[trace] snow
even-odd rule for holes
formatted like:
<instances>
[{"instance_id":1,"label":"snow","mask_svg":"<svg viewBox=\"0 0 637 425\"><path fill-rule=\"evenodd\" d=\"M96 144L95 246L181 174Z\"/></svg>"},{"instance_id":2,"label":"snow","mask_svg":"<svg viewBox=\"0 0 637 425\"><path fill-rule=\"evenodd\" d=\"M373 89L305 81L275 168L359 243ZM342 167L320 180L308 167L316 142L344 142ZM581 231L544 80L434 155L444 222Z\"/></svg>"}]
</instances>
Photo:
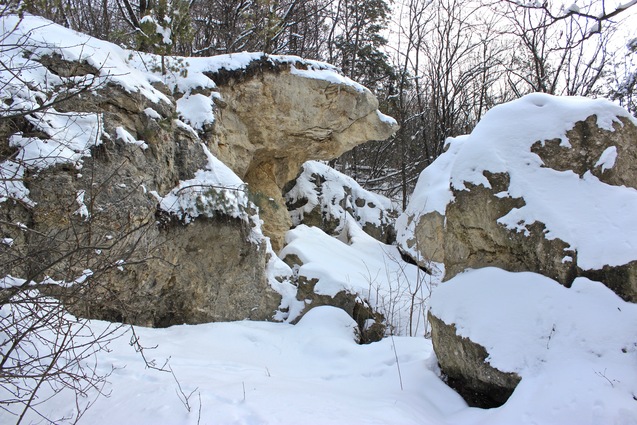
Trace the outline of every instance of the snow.
<instances>
[{"instance_id":1,"label":"snow","mask_svg":"<svg viewBox=\"0 0 637 425\"><path fill-rule=\"evenodd\" d=\"M378 110L377 113L378 116L381 121L386 123L393 127L399 126L396 120L394 118L384 114Z\"/></svg>"},{"instance_id":2,"label":"snow","mask_svg":"<svg viewBox=\"0 0 637 425\"><path fill-rule=\"evenodd\" d=\"M7 275L1 278L0 279L0 288L4 289L21 286L25 284L27 280L23 279L14 277L10 275Z\"/></svg>"},{"instance_id":3,"label":"snow","mask_svg":"<svg viewBox=\"0 0 637 425\"><path fill-rule=\"evenodd\" d=\"M19 153L15 156L16 160L28 168L45 168L62 163L78 163L83 156L89 156L91 147L99 145L101 132L100 117L96 114L60 113L52 109L45 113L35 113L25 117L35 128L45 133L49 137L45 139L34 137L25 137L18 132L9 138L9 146L19 148Z\"/></svg>"},{"instance_id":4,"label":"snow","mask_svg":"<svg viewBox=\"0 0 637 425\"><path fill-rule=\"evenodd\" d=\"M127 130L120 126L116 128L116 134L118 139L126 143L135 145L140 147L141 149L145 150L149 147L144 141L138 140L127 131Z\"/></svg>"},{"instance_id":5,"label":"snow","mask_svg":"<svg viewBox=\"0 0 637 425\"><path fill-rule=\"evenodd\" d=\"M32 280L27 282L27 280L9 275L0 278L0 288L4 289L22 286L28 283L27 286L34 287L41 285L54 285L68 288L77 285L85 283L87 279L91 277L94 273L91 269L85 269L78 277L70 281L59 280L55 280L46 275L41 281L37 282ZM52 302L59 303L58 301L52 300Z\"/></svg>"},{"instance_id":6,"label":"snow","mask_svg":"<svg viewBox=\"0 0 637 425\"><path fill-rule=\"evenodd\" d=\"M209 57L167 57L167 75L158 74L159 66L148 68L147 64L158 63L158 58L154 55L136 52L129 63L139 69L145 69L155 73L155 78L167 84L171 90L189 94L195 89L204 89L215 90L217 87L215 83L209 76L222 71L238 71L246 69L255 61L265 61L274 66L279 65L288 65L292 74L305 78L318 79L350 87L360 92L369 91L365 87L342 75L339 69L332 65L318 61L305 59L292 55L271 55L258 52L248 52L234 53Z\"/></svg>"},{"instance_id":7,"label":"snow","mask_svg":"<svg viewBox=\"0 0 637 425\"><path fill-rule=\"evenodd\" d=\"M193 72L198 73L208 72L209 73L216 73L222 70L235 71L245 69L254 61L263 60L269 61L274 65L290 65L292 74L301 76L305 78L318 79L328 81L335 84L339 84L349 86L359 91L369 91L365 87L342 75L337 68L332 65L319 61L304 59L300 57L292 55L269 55L262 53L243 52L216 56L208 58L187 58L188 63L189 75Z\"/></svg>"},{"instance_id":8,"label":"snow","mask_svg":"<svg viewBox=\"0 0 637 425\"><path fill-rule=\"evenodd\" d=\"M0 175L4 181L0 188L0 201L11 199L18 200L29 206L34 206L35 202L29 198L29 192L22 182L27 169L34 170L50 167L59 164L72 163L76 168L81 169L82 158L90 155L90 149L100 144L102 131L101 124L101 118L98 114L84 113L61 113L52 108L45 112L38 112L25 116L26 120L30 122L33 128L44 133L48 138L32 137L26 137L20 133L16 133L9 138L9 146L18 149L15 155L0 164Z\"/></svg>"},{"instance_id":9,"label":"snow","mask_svg":"<svg viewBox=\"0 0 637 425\"><path fill-rule=\"evenodd\" d=\"M15 82L6 68L0 74L2 81L13 81L8 87L3 87L0 93L5 98L5 91L10 91L20 102L10 105L2 105L3 111L30 110L37 108L37 98L45 100L44 93L53 92L52 88L63 86L66 81L48 70L36 60L45 56L60 55L62 59L69 61L84 62L92 66L97 70L97 74L76 81L82 86L100 87L108 83L113 83L132 93L140 93L153 102L168 102L168 98L153 87L145 74L129 65L130 52L110 43L76 32L55 24L43 18L26 14L21 20L16 15L8 15L1 17L0 26L7 38L3 39L5 45L14 45L19 46L27 44L32 54L28 57L23 56L20 49L2 51L8 68L19 69L24 80L35 82L36 91Z\"/></svg>"},{"instance_id":10,"label":"snow","mask_svg":"<svg viewBox=\"0 0 637 425\"><path fill-rule=\"evenodd\" d=\"M155 20L153 16L149 15L146 15L140 19L140 24L148 23L152 25L156 32L162 39L162 43L166 45L171 45L172 43L171 36L172 32L169 26L170 25L170 21L168 17L163 18L167 26L163 26Z\"/></svg>"},{"instance_id":11,"label":"snow","mask_svg":"<svg viewBox=\"0 0 637 425\"><path fill-rule=\"evenodd\" d=\"M490 354L487 360L491 365L505 372L514 372L521 376L522 380L507 403L499 408L480 412L484 423L549 424L637 424L637 413L635 397L637 393L637 346L634 335L637 324L637 305L623 301L603 284L584 278L576 278L571 288L567 288L549 278L529 272L513 273L493 268L466 271L434 289L431 304L432 313L448 324L456 324L457 333L485 347ZM455 423L474 423L470 420Z\"/></svg>"},{"instance_id":12,"label":"snow","mask_svg":"<svg viewBox=\"0 0 637 425\"><path fill-rule=\"evenodd\" d=\"M372 345L357 345L354 339L352 319L340 310L332 307L317 307L304 316L297 325L247 321L154 329L134 328L142 346L158 348L145 350L145 355L160 368L166 362L174 374L147 368L140 355L129 345L132 335L129 331L110 345L111 353L101 352L96 360L100 371L113 371L105 390L111 396L99 398L80 420L79 424L133 423L138 424L316 424L443 424L445 416L465 407L464 402L437 377L430 341L420 338L393 337ZM74 414L75 401L71 394L63 391L48 402L50 418ZM178 384L189 398L190 412L181 400ZM96 333L106 326L105 322L92 321L91 327ZM88 397L79 399L82 404L93 399L90 391ZM7 412L1 411L0 418L11 420ZM25 421L40 419L33 414Z\"/></svg>"},{"instance_id":13,"label":"snow","mask_svg":"<svg viewBox=\"0 0 637 425\"><path fill-rule=\"evenodd\" d=\"M144 113L150 118L158 120L161 119L161 115L155 110L151 108L146 108L145 110L144 108Z\"/></svg>"},{"instance_id":14,"label":"snow","mask_svg":"<svg viewBox=\"0 0 637 425\"><path fill-rule=\"evenodd\" d=\"M86 220L90 219L90 214L86 205L84 201L85 195L85 190L81 190L77 192L76 197L76 204L77 202L79 208L72 214L77 215L78 215Z\"/></svg>"},{"instance_id":15,"label":"snow","mask_svg":"<svg viewBox=\"0 0 637 425\"><path fill-rule=\"evenodd\" d=\"M637 367L634 331L637 327L637 306L623 301L599 283L578 277L570 290L545 277L529 273L511 273L492 268L469 271L439 286L442 272L433 277L402 261L396 247L372 240L359 226L381 220L374 208L361 207L359 223L347 214L337 239L302 224L287 234L287 245L278 256L273 253L240 178L201 145L208 165L158 199L161 209L185 222L220 211L250 223L253 242L264 243L269 254L266 269L271 286L284 297L275 318L286 323L240 322L175 326L164 329L129 328L106 349L82 361L109 376L104 391L111 396L100 398L92 387L77 399L68 390L43 386L37 413L31 411L23 422L42 422L41 413L50 418L74 417L75 409L93 403L78 424L134 423L139 424L435 424L637 424ZM498 196L524 197L526 205L502 218L500 223L523 232L532 221L545 222L549 237L560 237L578 251L577 262L582 269L622 263L636 259L637 218L625 212L637 209L637 190L606 185L587 172L584 176L542 168L539 158L529 151L532 143L558 138L567 147L566 133L575 122L595 113L599 125L611 130L620 117L632 118L609 102L557 98L536 94L491 110L471 135L449 140L447 152L422 173L408 211L415 214L444 213L453 196L451 189L466 190L465 183L489 185L482 172L509 172L512 186ZM255 59L290 65L294 74L363 89L329 65L296 57L243 53L212 58L168 58L168 75L158 73L156 56L132 52L27 15L22 22L10 15L0 19L6 46L26 39L33 48L30 56L9 49L0 52L4 64L20 71L27 84L17 83L9 73L0 70L0 100L0 114L5 117L35 110L51 94L63 94L68 81L100 87L107 83L146 97L152 104L170 101L150 83L161 82L184 95L176 105L180 118L173 123L193 133L214 120L215 83L205 74L244 69ZM0 163L0 201L17 200L28 206L35 205L22 181L24 174L65 162L79 167L102 136L100 115L61 113L51 108L25 116L46 138L14 134L11 139L18 156ZM427 331L423 313L430 304L435 314L490 350L489 362L500 369L518 372L523 378L506 405L488 410L470 408L441 380L431 342L421 336ZM314 307L296 299L293 277L317 278L316 292L329 296L345 290L365 299L386 315L396 335L368 345L356 345L353 320L336 307ZM37 59L55 54L94 66L95 75L63 78L47 70ZM94 274L89 268L67 283L46 277L38 283L9 275L0 278L0 288L30 287L16 296L28 295L39 284L69 286L85 284ZM322 185L322 201L306 179L294 196L305 194L326 207L341 195L343 179L338 176ZM68 333L79 341L106 332L113 325L99 321L77 321L78 330ZM0 319L30 311L27 301L0 308ZM608 148L595 164L603 170L613 168L618 151ZM77 215L89 217L84 192L76 193ZM132 342L139 336L146 357L165 371L149 368ZM143 146L122 126L116 130L118 139ZM403 238L414 237L407 216L400 217ZM304 263L291 269L280 258L293 254ZM16 422L10 410L0 409L0 423ZM18 242L3 236L3 250L18 250ZM144 112L150 119L162 119L156 109L148 107ZM1 387L0 399L6 399L8 387ZM127 262L119 259L114 265L123 270ZM383 207L386 201L379 197L372 203ZM305 311L298 324L290 325Z\"/></svg>"},{"instance_id":16,"label":"snow","mask_svg":"<svg viewBox=\"0 0 637 425\"><path fill-rule=\"evenodd\" d=\"M177 112L181 119L196 130L203 130L205 125L214 124L214 102L210 96L206 96L202 94L187 94L177 100L176 105Z\"/></svg>"},{"instance_id":17,"label":"snow","mask_svg":"<svg viewBox=\"0 0 637 425\"><path fill-rule=\"evenodd\" d=\"M29 191L23 183L25 168L19 164L12 161L8 160L0 163L0 180L2 183L0 186L0 202L4 202L10 199L18 200L30 207L34 206L36 203L29 198Z\"/></svg>"},{"instance_id":18,"label":"snow","mask_svg":"<svg viewBox=\"0 0 637 425\"><path fill-rule=\"evenodd\" d=\"M577 97L555 97L545 94L535 93L512 102L495 107L486 114L470 135L448 140L448 150L429 167L422 172L410 204L397 223L398 240L402 244L411 237L415 220L409 218L433 211L445 214L446 206L454 199L451 190L467 190L466 183L491 187L483 172L509 173L510 181L508 191L499 195L524 199L525 205L510 212L498 220L500 224L519 232L528 233L528 226L536 222L545 223L547 239L560 238L577 251L577 265L585 270L600 269L605 265L615 266L622 265L637 259L637 215L624 213L637 209L637 191L631 188L607 185L588 172L581 177L572 171L558 171L545 167L539 156L531 152L531 146L537 142L559 139L562 146L571 147L566 134L575 123L595 114L599 128L614 131L614 125L623 125L618 117L637 122L627 111L606 100L594 100ZM613 166L617 153L610 148L599 157L598 165L605 169Z\"/></svg>"},{"instance_id":19,"label":"snow","mask_svg":"<svg viewBox=\"0 0 637 425\"><path fill-rule=\"evenodd\" d=\"M275 424L318 423L469 425L552 424L637 424L634 396L637 392L634 331L637 326L637 305L626 303L601 284L579 277L570 289L538 274L512 273L493 268L468 271L439 286L433 293L432 311L447 323L455 323L459 332L490 349L490 363L503 370L515 371L523 378L508 402L499 408L484 410L469 407L441 380L430 341L421 337L394 337L364 346L355 344L354 323L341 309L325 306L312 308L297 325L249 321L175 326L164 329L134 328L147 360L168 371L147 368L140 354L130 344L134 337L129 330L93 359L101 373L112 372L104 389L111 396L98 398L78 424L139 423L201 424ZM69 391L62 391L46 403L44 412L50 417L70 416L74 413L75 401ZM92 320L90 329L98 334L109 324ZM0 422L12 421L9 412L1 411ZM79 404L94 400L92 391ZM184 404L184 394L191 410Z\"/></svg>"},{"instance_id":20,"label":"snow","mask_svg":"<svg viewBox=\"0 0 637 425\"><path fill-rule=\"evenodd\" d=\"M266 273L270 285L282 298L281 302L277 311L273 316L273 320L290 323L299 317L305 307L305 303L297 299L297 288L293 282L293 270L274 253L269 238L265 238L266 248L269 257L266 266Z\"/></svg>"},{"instance_id":21,"label":"snow","mask_svg":"<svg viewBox=\"0 0 637 425\"><path fill-rule=\"evenodd\" d=\"M213 217L218 213L248 221L253 221L254 225L259 227L260 234L260 223L251 215L250 211L256 208L248 198L246 185L231 169L210 153L205 143L199 143L208 160L206 169L197 171L193 179L182 181L166 195L162 197L155 192L161 209L173 215L187 224L199 216Z\"/></svg>"},{"instance_id":22,"label":"snow","mask_svg":"<svg viewBox=\"0 0 637 425\"><path fill-rule=\"evenodd\" d=\"M395 209L388 198L365 190L353 179L318 161L307 161L303 166L294 186L285 195L287 205L294 205L300 201L306 202L301 206L290 211L293 224L297 225L302 223L305 215L318 208L325 220L336 220L340 222L336 229L337 233L341 231L346 222L345 217L348 215L353 217L361 227L368 225L374 226L379 228L387 225L392 221L388 214Z\"/></svg>"},{"instance_id":23,"label":"snow","mask_svg":"<svg viewBox=\"0 0 637 425\"><path fill-rule=\"evenodd\" d=\"M613 168L615 164L617 157L617 149L614 145L604 150L600 156L599 160L596 162L595 167L601 167L603 171Z\"/></svg>"},{"instance_id":24,"label":"snow","mask_svg":"<svg viewBox=\"0 0 637 425\"><path fill-rule=\"evenodd\" d=\"M315 69L312 67L308 69L300 69L291 64L291 74L300 76L304 78L316 79L330 82L330 83L348 86L352 87L360 92L368 91L365 87L340 74L336 69L327 69L321 68Z\"/></svg>"},{"instance_id":25,"label":"snow","mask_svg":"<svg viewBox=\"0 0 637 425\"><path fill-rule=\"evenodd\" d=\"M376 310L382 312L397 335L422 335L427 331L424 314L432 287L436 285L440 277L431 277L414 265L403 262L396 246L382 244L365 233L350 217L340 239L346 239L347 243L326 234L318 228L301 225L288 232L286 239L287 244L279 254L282 259L291 254L298 257L302 264L294 270L300 276L304 276L307 280L318 279L314 289L315 294L333 296L342 291L358 295L360 299L368 301ZM409 316L413 301L414 313Z\"/></svg>"}]
</instances>

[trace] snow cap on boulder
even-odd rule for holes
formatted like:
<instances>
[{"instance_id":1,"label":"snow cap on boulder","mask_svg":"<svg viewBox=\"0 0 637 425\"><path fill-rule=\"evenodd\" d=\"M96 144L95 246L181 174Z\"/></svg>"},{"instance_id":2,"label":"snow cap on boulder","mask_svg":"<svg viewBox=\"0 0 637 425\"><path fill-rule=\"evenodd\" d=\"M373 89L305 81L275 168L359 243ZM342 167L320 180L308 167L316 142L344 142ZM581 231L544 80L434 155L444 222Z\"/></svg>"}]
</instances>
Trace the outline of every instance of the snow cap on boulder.
<instances>
[{"instance_id":1,"label":"snow cap on boulder","mask_svg":"<svg viewBox=\"0 0 637 425\"><path fill-rule=\"evenodd\" d=\"M592 100L579 97L558 97L536 93L494 108L488 112L470 135L447 140L448 150L422 173L409 206L397 222L397 238L402 249L420 261L431 258L445 263L448 279L468 268L495 266L512 271L535 271L569 286L576 276L586 276L603 282L626 300L637 301L637 216L628 212L637 210L637 121L625 110L606 100Z\"/></svg>"}]
</instances>

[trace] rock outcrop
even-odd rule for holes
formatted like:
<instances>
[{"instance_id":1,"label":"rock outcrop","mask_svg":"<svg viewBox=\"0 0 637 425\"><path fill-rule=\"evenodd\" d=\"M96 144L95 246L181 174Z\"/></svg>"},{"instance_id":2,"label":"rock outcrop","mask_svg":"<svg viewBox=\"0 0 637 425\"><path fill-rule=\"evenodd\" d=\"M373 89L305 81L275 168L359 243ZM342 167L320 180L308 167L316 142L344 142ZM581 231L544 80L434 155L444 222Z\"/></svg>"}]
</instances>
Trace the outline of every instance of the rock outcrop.
<instances>
[{"instance_id":1,"label":"rock outcrop","mask_svg":"<svg viewBox=\"0 0 637 425\"><path fill-rule=\"evenodd\" d=\"M607 101L565 98L536 94L492 109L476 127L471 135L449 140L444 154L422 173L409 206L396 223L400 248L423 265L429 260L445 263L445 282L468 269L495 267L513 272L529 271L551 278L569 288L576 279L588 278L601 282L626 301L637 302L637 247L633 242L637 234L637 218L627 212L637 210L637 144L637 122L625 111ZM520 376L498 370L487 363L491 351L468 337L472 331L465 329L463 337L457 333L453 323L430 315L434 345L442 370L468 401L488 406L502 404L519 382Z\"/></svg>"},{"instance_id":2,"label":"rock outcrop","mask_svg":"<svg viewBox=\"0 0 637 425\"><path fill-rule=\"evenodd\" d=\"M484 347L468 338L459 335L454 324L448 324L438 318L430 312L428 318L432 331L431 335L434 348L441 368L445 374L449 385L457 390L468 403L472 406L487 408L500 406L506 402L521 379L519 375L509 372L503 372L489 364L488 359L489 354Z\"/></svg>"},{"instance_id":3,"label":"rock outcrop","mask_svg":"<svg viewBox=\"0 0 637 425\"><path fill-rule=\"evenodd\" d=\"M0 205L3 217L2 234L15 242L6 255L15 255L15 262L3 262L3 273L15 276L27 276L38 282L48 276L56 280L71 281L86 269L93 271L92 282L77 292L73 289L62 294L72 312L84 316L151 326L207 322L219 320L270 319L282 299L270 286L265 271L267 256L265 239L249 238L254 226L246 216L234 217L219 204L206 214L189 223L158 208L158 202L151 192L165 193L206 165L206 154L197 135L177 125L173 119L174 107L164 103L157 104L115 89L106 88L59 105L57 110L68 114L101 113L102 143L92 149L92 156L84 158L79 171L71 164L30 171L25 181L35 206L27 208L21 203L6 202ZM121 139L122 130L136 139L143 139L147 149ZM160 117L152 118L143 112L150 107ZM29 230L24 231L14 225L18 218Z\"/></svg>"},{"instance_id":4,"label":"rock outcrop","mask_svg":"<svg viewBox=\"0 0 637 425\"><path fill-rule=\"evenodd\" d=\"M495 266L511 271L533 271L555 279L568 287L577 276L586 276L603 282L625 300L637 302L637 254L633 248L623 250L604 242L612 235L626 233L621 228L629 226L622 217L622 206L613 201L624 189L637 187L637 127L633 119L620 108L614 109L608 104L607 116L596 116L594 107L604 108L598 103L591 102L590 112L578 110L580 118L569 123L570 117L564 116L564 134L555 129L549 139L523 140L512 132L503 131L501 136L488 115L470 137L450 141L450 146L434 165L423 172L413 201L398 222L400 247L419 261L431 260L445 263L446 280L469 268ZM589 226L594 226L602 238L595 241L590 229L577 229L576 224L569 224L569 216L587 207ZM539 95L524 98L512 107L522 108L525 102L532 108L541 109L532 102L546 103L547 110L560 101ZM497 141L482 148L486 152L478 153L479 145L487 137L493 137ZM531 109L524 121L537 119L538 127L543 117ZM491 168L480 155L493 155ZM506 111L507 105L503 105L492 115L497 119L498 112Z\"/></svg>"},{"instance_id":5,"label":"rock outcrop","mask_svg":"<svg viewBox=\"0 0 637 425\"><path fill-rule=\"evenodd\" d=\"M284 186L298 175L301 165L308 160L326 160L335 158L365 141L386 139L397 130L396 122L378 112L378 102L370 91L339 76L332 70L324 69L303 61L276 61L264 56L253 61L241 71L229 72L225 69L205 73L216 82L223 100L220 104L212 131L213 153L225 163L249 185L264 221L263 232L269 237L276 252L283 246L285 232L292 226L282 193Z\"/></svg>"},{"instance_id":6,"label":"rock outcrop","mask_svg":"<svg viewBox=\"0 0 637 425\"><path fill-rule=\"evenodd\" d=\"M26 50L9 58L25 79L39 83L27 87L10 72L0 72L3 112L0 128L2 160L0 197L1 275L10 277L6 297L26 284L64 299L69 311L82 316L151 326L249 319L270 320L279 307L278 319L283 319L296 289L285 278L277 280L268 270L275 255L264 231L278 248L290 222L280 188L296 176L306 159L330 159L366 140L389 137L396 123L377 111L377 101L368 90L340 75L329 65L293 57L241 54L210 58L165 58L168 74L160 74L159 57L124 51L117 46L88 37L64 47L78 35L60 27L49 35L51 23L29 15L11 25L15 30L7 36ZM45 103L55 95L56 103Z\"/></svg>"}]
</instances>

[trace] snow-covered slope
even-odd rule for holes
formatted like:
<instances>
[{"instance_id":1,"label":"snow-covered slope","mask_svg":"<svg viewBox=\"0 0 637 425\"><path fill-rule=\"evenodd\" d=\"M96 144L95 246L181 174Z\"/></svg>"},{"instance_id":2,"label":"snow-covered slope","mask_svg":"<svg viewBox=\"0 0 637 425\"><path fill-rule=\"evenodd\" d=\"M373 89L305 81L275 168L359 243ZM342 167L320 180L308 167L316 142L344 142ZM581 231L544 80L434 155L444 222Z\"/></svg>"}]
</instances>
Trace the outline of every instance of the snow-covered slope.
<instances>
[{"instance_id":1,"label":"snow-covered slope","mask_svg":"<svg viewBox=\"0 0 637 425\"><path fill-rule=\"evenodd\" d=\"M634 335L637 319L636 305L624 302L600 284L581 278L570 290L549 279L532 273L513 274L494 268L467 272L439 287L432 310L445 319L457 323L459 332L495 349L489 360L502 368L519 372L524 378L507 403L497 409L472 409L440 379L430 340L420 337L392 337L369 345L357 345L354 339L354 322L344 312L333 307L317 307L305 315L297 325L243 321L156 329L136 328L134 337L128 330L110 345L110 352L102 352L87 364L92 367L95 360L101 373L113 370L104 389L110 396L97 398L92 390L79 399L79 407L94 402L80 420L80 424L275 424L329 424L512 425L558 425L637 424L636 349ZM64 391L38 408L48 418L74 417L77 402L71 392ZM137 337L147 360L165 371L149 368L130 342ZM0 410L1 423L13 423L16 417ZM93 332L103 331L108 323L92 321ZM38 415L30 413L26 422L40 420ZM51 395L48 388L40 396Z\"/></svg>"},{"instance_id":2,"label":"snow-covered slope","mask_svg":"<svg viewBox=\"0 0 637 425\"><path fill-rule=\"evenodd\" d=\"M129 343L132 335L128 332L111 345L112 353L102 353L98 359L101 372L114 369L105 390L111 396L99 398L80 420L79 424L128 424L145 425L168 424L279 424L283 425L302 424L320 425L365 424L437 425L444 423L447 415L464 408L464 402L438 378L430 342L422 338L395 337L370 345L357 345L354 339L354 322L343 311L330 307L320 307L311 311L296 325L256 322L236 322L174 327L167 329L135 329L142 346L158 348L145 350L146 358L168 371L147 368L141 357ZM66 393L40 410L50 418L73 417L76 407L74 397ZM0 422L9 424L15 421L6 411L0 411ZM26 423L41 420L37 415L28 415ZM92 401L95 394L90 392L80 402ZM104 328L104 323L93 323L96 332Z\"/></svg>"}]
</instances>

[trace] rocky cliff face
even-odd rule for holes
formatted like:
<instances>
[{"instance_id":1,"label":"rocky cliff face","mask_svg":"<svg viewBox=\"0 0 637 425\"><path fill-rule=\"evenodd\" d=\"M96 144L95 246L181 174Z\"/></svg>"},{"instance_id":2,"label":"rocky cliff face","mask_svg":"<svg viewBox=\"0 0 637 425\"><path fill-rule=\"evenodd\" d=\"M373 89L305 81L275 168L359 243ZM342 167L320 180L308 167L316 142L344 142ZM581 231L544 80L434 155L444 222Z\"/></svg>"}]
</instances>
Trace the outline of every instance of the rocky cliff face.
<instances>
[{"instance_id":1,"label":"rocky cliff face","mask_svg":"<svg viewBox=\"0 0 637 425\"><path fill-rule=\"evenodd\" d=\"M129 52L90 37L74 42L78 35L34 17L25 17L11 34L26 50L5 59L39 84L25 89L10 71L0 74L3 82L2 161L0 168L3 184L0 196L2 274L14 284L30 285L64 298L72 312L85 316L152 326L246 319L270 320L279 308L278 319L284 319L296 290L284 276L276 279L276 257L264 232L278 249L290 222L280 188L297 175L305 159L330 159L366 140L386 138L395 130L395 122L377 112L377 102L368 90L341 76L329 65L288 57L243 54L212 58L167 58L169 74L158 74L158 57Z\"/></svg>"}]
</instances>

